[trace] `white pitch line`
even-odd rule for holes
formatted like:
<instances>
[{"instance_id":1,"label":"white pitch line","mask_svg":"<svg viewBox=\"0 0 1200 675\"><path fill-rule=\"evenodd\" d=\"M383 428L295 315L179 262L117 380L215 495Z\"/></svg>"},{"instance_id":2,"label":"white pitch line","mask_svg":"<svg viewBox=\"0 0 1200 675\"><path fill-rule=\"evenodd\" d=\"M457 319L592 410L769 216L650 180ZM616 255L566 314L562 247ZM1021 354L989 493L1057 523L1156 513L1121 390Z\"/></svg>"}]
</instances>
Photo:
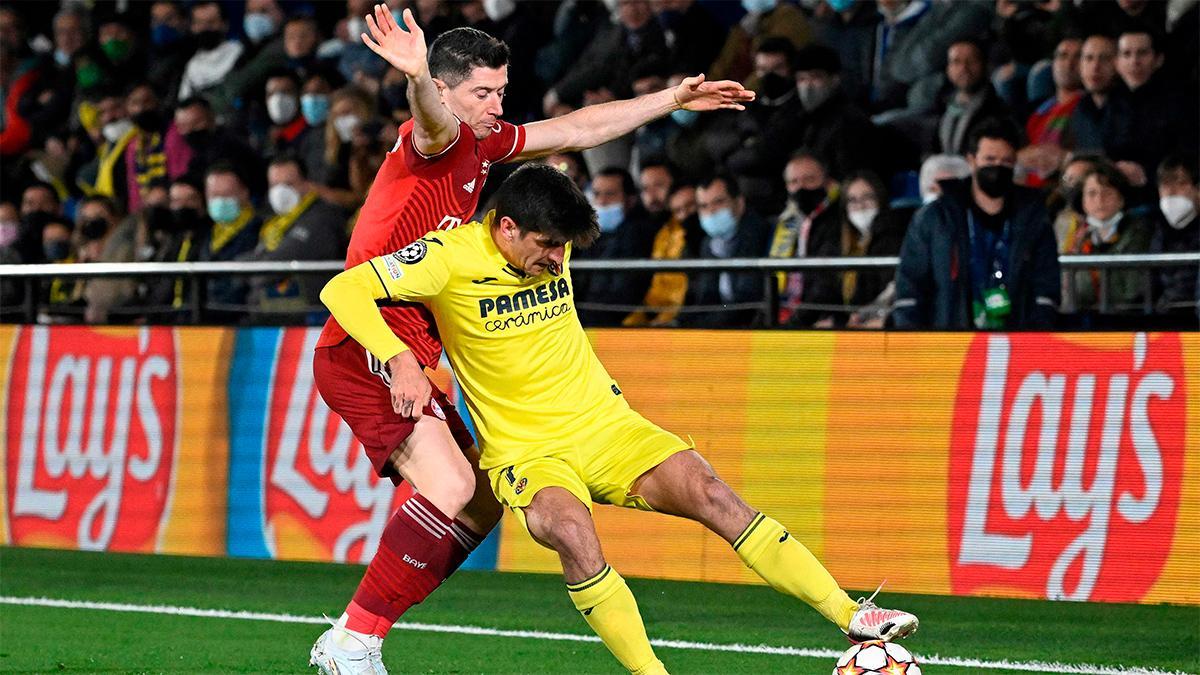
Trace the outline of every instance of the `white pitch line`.
<instances>
[{"instance_id":1,"label":"white pitch line","mask_svg":"<svg viewBox=\"0 0 1200 675\"><path fill-rule=\"evenodd\" d=\"M224 610L162 605L139 605L122 603L83 601L33 597L0 596L0 604L123 612L303 624L324 625L328 622L323 618L290 614ZM979 669L998 669L1070 675L1189 675L1180 671L1166 671L1150 668L1118 667L1031 661L992 661L936 655L915 655L922 664ZM395 627L402 630L482 636L597 643L600 639L593 635L500 629L471 626L398 622ZM705 651L791 656L836 659L842 652L830 649L759 645L708 643L675 640L654 639L650 642L657 647Z\"/></svg>"}]
</instances>

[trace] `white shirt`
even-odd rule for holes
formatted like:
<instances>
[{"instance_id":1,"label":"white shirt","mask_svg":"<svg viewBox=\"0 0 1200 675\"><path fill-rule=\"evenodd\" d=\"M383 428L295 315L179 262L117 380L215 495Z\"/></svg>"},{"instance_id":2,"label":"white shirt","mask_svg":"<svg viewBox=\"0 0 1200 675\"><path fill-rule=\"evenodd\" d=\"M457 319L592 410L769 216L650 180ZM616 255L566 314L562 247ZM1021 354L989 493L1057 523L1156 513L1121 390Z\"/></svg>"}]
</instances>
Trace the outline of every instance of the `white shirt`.
<instances>
[{"instance_id":1,"label":"white shirt","mask_svg":"<svg viewBox=\"0 0 1200 675\"><path fill-rule=\"evenodd\" d=\"M186 65L178 95L181 100L206 89L222 80L233 68L244 49L240 41L230 40L211 50L196 52Z\"/></svg>"}]
</instances>

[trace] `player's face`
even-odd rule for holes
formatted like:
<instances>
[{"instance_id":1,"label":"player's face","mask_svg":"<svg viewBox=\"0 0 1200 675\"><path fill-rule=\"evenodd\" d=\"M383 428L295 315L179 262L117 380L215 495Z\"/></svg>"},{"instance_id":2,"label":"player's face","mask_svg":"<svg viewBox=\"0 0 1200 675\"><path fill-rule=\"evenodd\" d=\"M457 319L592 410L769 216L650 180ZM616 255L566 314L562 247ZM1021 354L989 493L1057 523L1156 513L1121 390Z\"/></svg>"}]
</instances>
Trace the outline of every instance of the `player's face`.
<instances>
[{"instance_id":1,"label":"player's face","mask_svg":"<svg viewBox=\"0 0 1200 675\"><path fill-rule=\"evenodd\" d=\"M512 218L503 215L500 221L496 241L506 260L511 264L531 276L537 276L548 270L557 275L561 273L565 252L565 242L555 240L543 233L522 231Z\"/></svg>"},{"instance_id":2,"label":"player's face","mask_svg":"<svg viewBox=\"0 0 1200 675\"><path fill-rule=\"evenodd\" d=\"M507 65L499 68L476 67L472 71L471 75L456 86L443 88L443 99L453 114L470 126L477 139L483 139L496 131L497 122L503 114L502 103L508 81Z\"/></svg>"}]
</instances>

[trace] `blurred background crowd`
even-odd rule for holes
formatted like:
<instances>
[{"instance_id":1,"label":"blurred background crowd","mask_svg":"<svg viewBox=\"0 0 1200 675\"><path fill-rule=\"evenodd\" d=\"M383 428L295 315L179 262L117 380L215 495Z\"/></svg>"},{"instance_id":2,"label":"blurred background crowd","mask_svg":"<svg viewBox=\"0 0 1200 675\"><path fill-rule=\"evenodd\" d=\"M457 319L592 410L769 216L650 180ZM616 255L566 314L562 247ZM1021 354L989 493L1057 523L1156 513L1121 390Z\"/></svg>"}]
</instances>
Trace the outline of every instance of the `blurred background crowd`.
<instances>
[{"instance_id":1,"label":"blurred background crowd","mask_svg":"<svg viewBox=\"0 0 1200 675\"><path fill-rule=\"evenodd\" d=\"M602 238L575 259L902 256L898 269L779 274L765 283L761 272L577 273L576 295L585 325L742 327L769 324L798 327L1086 328L1196 325L1198 268L1060 271L1057 255L1200 251L1197 151L1200 146L1200 3L1196 0L747 0L391 1L395 15L410 6L429 40L458 25L475 27L506 40L512 53L503 117L518 125L676 85L688 74L739 80L758 94L746 111L697 114L683 109L598 149L547 157L586 190L598 213ZM0 263L340 260L364 196L408 111L405 79L360 42L371 3L252 0L245 2L72 2L5 3L0 14ZM33 299L17 279L0 279L0 306L11 321L30 300L46 322L181 322L194 295L189 278L63 279L41 282ZM203 282L208 323L317 322L321 277L217 277ZM779 315L765 317L759 306L767 293L779 294ZM496 167L480 205L512 168Z\"/></svg>"}]
</instances>

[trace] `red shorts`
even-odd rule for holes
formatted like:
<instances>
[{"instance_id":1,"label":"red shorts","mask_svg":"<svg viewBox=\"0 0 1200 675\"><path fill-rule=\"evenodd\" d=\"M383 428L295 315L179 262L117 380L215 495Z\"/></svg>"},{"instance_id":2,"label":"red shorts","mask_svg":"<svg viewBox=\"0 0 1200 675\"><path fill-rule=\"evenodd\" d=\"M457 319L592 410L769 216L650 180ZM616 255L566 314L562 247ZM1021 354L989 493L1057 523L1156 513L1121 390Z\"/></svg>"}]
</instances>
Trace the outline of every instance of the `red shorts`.
<instances>
[{"instance_id":1,"label":"red shorts","mask_svg":"<svg viewBox=\"0 0 1200 675\"><path fill-rule=\"evenodd\" d=\"M327 405L343 419L363 446L377 474L391 478L397 485L401 480L388 460L393 452L402 445L414 429L415 421L397 414L392 407L389 383L390 377L382 363L352 339L347 338L337 345L314 349L313 371L316 387ZM474 440L457 411L445 394L431 380L432 392L430 403L423 409L423 414L434 416L445 421L458 445L464 450L474 445Z\"/></svg>"}]
</instances>

